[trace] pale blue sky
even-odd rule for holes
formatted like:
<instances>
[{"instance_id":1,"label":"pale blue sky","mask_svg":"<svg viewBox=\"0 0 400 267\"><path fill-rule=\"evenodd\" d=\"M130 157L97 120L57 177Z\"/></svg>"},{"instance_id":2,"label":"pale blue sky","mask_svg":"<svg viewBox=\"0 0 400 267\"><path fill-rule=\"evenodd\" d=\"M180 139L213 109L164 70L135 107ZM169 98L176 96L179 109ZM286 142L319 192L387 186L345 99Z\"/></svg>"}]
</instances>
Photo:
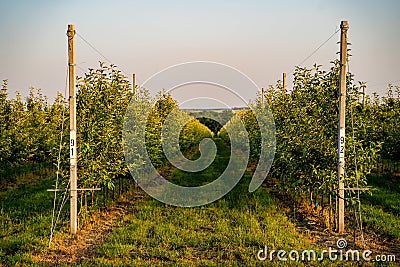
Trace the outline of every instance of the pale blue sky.
<instances>
[{"instance_id":1,"label":"pale blue sky","mask_svg":"<svg viewBox=\"0 0 400 267\"><path fill-rule=\"evenodd\" d=\"M281 78L282 72L288 72L290 89L293 69L338 28L341 20L349 20L349 40L352 44L350 71L354 73L356 80L367 81L369 93L377 90L381 95L385 90L387 82L394 81L400 85L400 15L400 1L393 0L373 1L328 1L324 0L304 1L109 1L16 1L0 1L0 79L9 79L10 95L18 88L25 96L30 86L40 87L52 102L58 90L64 91L67 54L66 31L68 23L75 24L76 30L106 56L128 74L136 73L139 85L155 73L171 65L196 60L220 62L238 69L254 80L259 87L265 87ZM326 69L330 67L329 62L337 57L339 33L302 65L310 66L315 63L323 64ZM105 61L77 37L76 46L77 62L81 68L96 67L99 60ZM242 92L247 98L255 98L255 92ZM78 76L84 73L77 69Z\"/></svg>"}]
</instances>

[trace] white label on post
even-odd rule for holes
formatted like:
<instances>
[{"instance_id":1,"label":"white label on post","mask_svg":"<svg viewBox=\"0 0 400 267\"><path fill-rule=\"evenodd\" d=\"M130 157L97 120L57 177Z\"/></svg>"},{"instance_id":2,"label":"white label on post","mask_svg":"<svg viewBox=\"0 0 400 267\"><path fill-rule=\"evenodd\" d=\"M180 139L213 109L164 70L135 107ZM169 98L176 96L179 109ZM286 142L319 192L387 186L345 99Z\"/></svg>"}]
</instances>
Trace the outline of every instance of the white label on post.
<instances>
[{"instance_id":1,"label":"white label on post","mask_svg":"<svg viewBox=\"0 0 400 267\"><path fill-rule=\"evenodd\" d=\"M70 131L70 158L72 159L76 159L76 131Z\"/></svg>"},{"instance_id":2,"label":"white label on post","mask_svg":"<svg viewBox=\"0 0 400 267\"><path fill-rule=\"evenodd\" d=\"M345 128L340 128L339 135L339 161L342 162L344 161L345 153Z\"/></svg>"}]
</instances>

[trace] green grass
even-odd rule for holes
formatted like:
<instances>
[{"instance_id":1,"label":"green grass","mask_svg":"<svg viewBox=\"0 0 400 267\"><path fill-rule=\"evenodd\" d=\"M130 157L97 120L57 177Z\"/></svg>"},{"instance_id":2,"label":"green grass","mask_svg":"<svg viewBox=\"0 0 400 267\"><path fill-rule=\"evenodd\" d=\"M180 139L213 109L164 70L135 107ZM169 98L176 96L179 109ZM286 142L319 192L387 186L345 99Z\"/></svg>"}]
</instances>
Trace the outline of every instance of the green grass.
<instances>
[{"instance_id":1,"label":"green grass","mask_svg":"<svg viewBox=\"0 0 400 267\"><path fill-rule=\"evenodd\" d=\"M367 204L363 204L362 207L363 217L363 221L366 227L371 229L377 232L396 239L400 242L400 217L384 211L382 208Z\"/></svg>"},{"instance_id":2,"label":"green grass","mask_svg":"<svg viewBox=\"0 0 400 267\"><path fill-rule=\"evenodd\" d=\"M32 254L42 252L46 247L49 236L51 223L52 205L52 193L45 191L52 187L53 179L48 178L31 184L22 184L17 188L0 193L0 264L9 265L9 266L23 264L21 265L33 264L32 258Z\"/></svg>"},{"instance_id":3,"label":"green grass","mask_svg":"<svg viewBox=\"0 0 400 267\"><path fill-rule=\"evenodd\" d=\"M228 264L234 265L241 264L249 265L259 263L256 257L257 251L265 245L272 249L304 249L310 246L304 238L297 233L293 225L288 221L286 217L278 212L267 194L255 194L247 198L249 202L241 207L232 208L229 200L224 199L205 207L193 208L184 208L167 206L153 200L148 200L138 207L138 213L125 216L123 220L124 226L117 228L107 237L106 241L101 247L102 256L86 263L89 264L106 264L110 266L119 265L133 266L140 265L193 265L194 263L207 265Z\"/></svg>"},{"instance_id":4,"label":"green grass","mask_svg":"<svg viewBox=\"0 0 400 267\"><path fill-rule=\"evenodd\" d=\"M368 184L373 186L377 188L389 190L389 191L394 192L400 193L400 188L399 177L392 176L387 174L372 174L368 176Z\"/></svg>"},{"instance_id":5,"label":"green grass","mask_svg":"<svg viewBox=\"0 0 400 267\"><path fill-rule=\"evenodd\" d=\"M221 175L227 166L229 162L230 150L227 146L222 140L218 138L214 138L215 144L216 142L218 152L214 160L205 170L198 172L191 173L179 170L180 169L173 168L174 170L171 174L170 178L172 182L178 185L190 187L199 186L212 182L213 179L215 179ZM200 152L196 152L191 158L196 159L200 157Z\"/></svg>"},{"instance_id":6,"label":"green grass","mask_svg":"<svg viewBox=\"0 0 400 267\"><path fill-rule=\"evenodd\" d=\"M246 174L235 188L222 199L206 206L191 208L174 207L163 204L148 197L145 201L141 202L137 208L137 213L126 215L123 219L119 228L115 228L108 236L104 244L99 248L101 256L87 261L82 265L127 266L191 266L196 265L205 266L235 266L239 265L254 266L261 263L257 258L257 252L266 245L270 249L284 249L288 251L292 249L304 249L311 248L310 241L299 234L292 223L280 212L270 196L265 189L260 189L253 193L248 193L248 185L251 178L250 174ZM181 171L174 171L171 175L173 182L189 186L207 183L212 179L217 178L224 169L229 159L230 150L221 141L216 140L219 153L213 164L202 172L191 174L189 179L187 174ZM284 262L274 261L274 265L286 266ZM302 263L290 262L295 265Z\"/></svg>"},{"instance_id":7,"label":"green grass","mask_svg":"<svg viewBox=\"0 0 400 267\"><path fill-rule=\"evenodd\" d=\"M362 205L363 219L366 227L375 230L382 234L395 238L400 242L400 195L399 184L392 180L392 178L386 175L378 174L374 174L369 176L369 184L373 186L373 190L368 194L363 195L361 201Z\"/></svg>"}]
</instances>

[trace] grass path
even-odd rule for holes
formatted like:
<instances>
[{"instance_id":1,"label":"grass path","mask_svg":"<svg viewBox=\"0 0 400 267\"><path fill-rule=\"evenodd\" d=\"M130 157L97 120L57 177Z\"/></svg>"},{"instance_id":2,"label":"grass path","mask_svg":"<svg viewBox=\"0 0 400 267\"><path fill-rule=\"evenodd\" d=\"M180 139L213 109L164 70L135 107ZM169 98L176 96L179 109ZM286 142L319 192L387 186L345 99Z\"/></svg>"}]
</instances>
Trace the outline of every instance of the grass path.
<instances>
[{"instance_id":1,"label":"grass path","mask_svg":"<svg viewBox=\"0 0 400 267\"><path fill-rule=\"evenodd\" d=\"M240 183L228 194L220 200L205 206L193 208L185 208L169 206L147 197L139 203L131 203L136 206L136 212L124 215L119 223L120 227L113 228L98 249L98 255L94 258L83 261L81 265L124 266L218 266L222 265L229 266L243 265L247 266L258 265L257 252L266 245L270 249L300 250L310 248L311 241L298 233L295 227L277 207L265 189L260 189L253 193L247 192L248 184L251 178L250 174L245 174ZM189 174L176 170L171 173L171 178L174 183L192 185L191 181L200 184L217 178L224 169L229 159L229 150L223 142L216 140L219 152L213 164L202 172ZM275 262L275 264L285 266L283 262Z\"/></svg>"},{"instance_id":2,"label":"grass path","mask_svg":"<svg viewBox=\"0 0 400 267\"><path fill-rule=\"evenodd\" d=\"M363 220L366 230L379 233L381 239L385 240L386 245L391 254L395 254L397 259L400 259L400 186L398 182L398 177L380 174L370 174L368 182L372 187L371 194L363 194L361 200L361 206L363 214Z\"/></svg>"},{"instance_id":3,"label":"grass path","mask_svg":"<svg viewBox=\"0 0 400 267\"><path fill-rule=\"evenodd\" d=\"M0 266L27 265L33 263L31 253L42 253L46 248L48 240L51 222L52 202L52 193L45 191L52 187L54 179L46 178L41 180L34 179L29 183L21 184L17 187L0 193ZM62 216L61 221L66 220Z\"/></svg>"},{"instance_id":4,"label":"grass path","mask_svg":"<svg viewBox=\"0 0 400 267\"><path fill-rule=\"evenodd\" d=\"M90 216L90 221L86 222L84 226L78 232L77 236L72 236L68 234L68 226L64 226L63 229L64 234L58 233L53 240L50 248L43 253L38 253L34 255L35 262L43 264L69 265L76 264L85 260L99 255L97 248L104 243L104 239L118 223L119 219L127 214L137 212L133 203L137 204L141 202L144 196L141 192L132 190L122 196L106 209L102 211L93 212Z\"/></svg>"}]
</instances>

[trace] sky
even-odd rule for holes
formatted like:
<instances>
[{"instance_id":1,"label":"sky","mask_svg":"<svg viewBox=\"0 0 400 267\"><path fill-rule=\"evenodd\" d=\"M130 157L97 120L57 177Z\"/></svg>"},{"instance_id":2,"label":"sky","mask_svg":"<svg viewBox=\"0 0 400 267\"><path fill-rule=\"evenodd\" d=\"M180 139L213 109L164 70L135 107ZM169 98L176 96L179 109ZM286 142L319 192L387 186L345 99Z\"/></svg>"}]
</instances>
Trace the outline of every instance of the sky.
<instances>
[{"instance_id":1,"label":"sky","mask_svg":"<svg viewBox=\"0 0 400 267\"><path fill-rule=\"evenodd\" d=\"M77 32L89 42L108 59L130 77L132 73L136 74L137 84L141 85L153 75L173 65L195 61L209 61L231 66L251 79L260 88L275 84L285 71L288 76L288 89L292 87L293 69L339 28L341 20L349 20L349 39L352 57L349 66L356 80L367 81L367 93L377 92L381 95L385 94L388 83L400 84L400 15L400 1L392 0L372 1L368 0L336 1L319 0L301 1L290 0L274 1L213 1L209 0L197 1L143 1L118 0L114 1L56 1L52 0L24 1L20 0L8 1L1 0L0 8L0 80L9 79L9 96L13 97L18 89L23 96L27 96L30 86L41 89L52 103L58 91L64 92L67 63L67 24L74 24ZM97 68L99 61L107 61L80 39L76 37L76 49L77 75L82 76L87 68ZM301 66L311 67L315 63L322 64L324 69L330 69L330 62L338 57L339 47L337 43L340 37L338 33ZM199 86L191 86L193 90L177 90L175 98L184 103L183 96L196 98L196 91L202 90ZM240 87L239 94L248 100L256 97L257 89L246 90ZM215 93L209 86L203 90L203 94L224 99L223 92ZM212 104L200 100L197 104L202 107L219 105L216 101ZM191 104L185 108L195 107L197 101L185 101ZM240 100L229 105L241 106Z\"/></svg>"}]
</instances>

